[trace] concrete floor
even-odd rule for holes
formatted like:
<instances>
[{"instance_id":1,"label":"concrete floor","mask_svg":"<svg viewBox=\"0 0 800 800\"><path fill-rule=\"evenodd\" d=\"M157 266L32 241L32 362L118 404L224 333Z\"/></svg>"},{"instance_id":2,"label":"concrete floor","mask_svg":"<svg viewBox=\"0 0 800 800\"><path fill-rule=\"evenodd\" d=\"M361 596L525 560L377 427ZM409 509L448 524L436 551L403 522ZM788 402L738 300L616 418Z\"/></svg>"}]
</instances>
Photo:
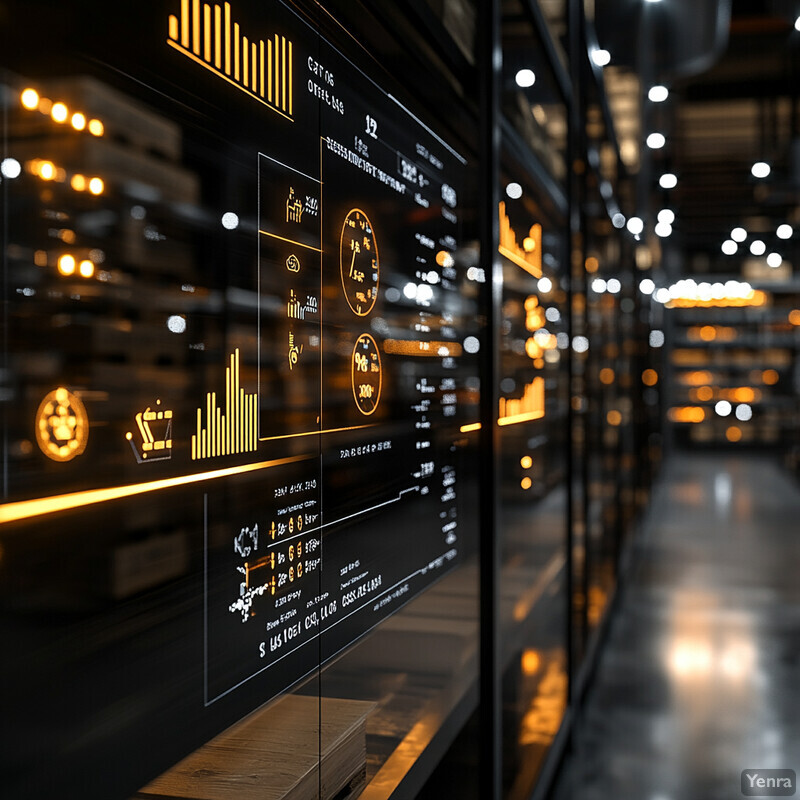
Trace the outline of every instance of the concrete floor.
<instances>
[{"instance_id":1,"label":"concrete floor","mask_svg":"<svg viewBox=\"0 0 800 800\"><path fill-rule=\"evenodd\" d=\"M766 457L680 454L669 460L648 514L631 573L574 735L572 747L551 797L557 800L726 800L741 797L741 770L788 768L800 773L800 484Z\"/></svg>"}]
</instances>

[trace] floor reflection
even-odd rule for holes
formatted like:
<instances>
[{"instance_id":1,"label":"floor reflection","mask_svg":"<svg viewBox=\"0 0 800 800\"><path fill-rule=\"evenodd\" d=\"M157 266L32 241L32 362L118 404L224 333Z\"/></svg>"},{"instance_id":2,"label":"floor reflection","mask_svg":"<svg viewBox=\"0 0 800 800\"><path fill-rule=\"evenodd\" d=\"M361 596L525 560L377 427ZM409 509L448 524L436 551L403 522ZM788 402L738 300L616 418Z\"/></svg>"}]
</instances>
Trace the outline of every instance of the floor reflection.
<instances>
[{"instance_id":1,"label":"floor reflection","mask_svg":"<svg viewBox=\"0 0 800 800\"><path fill-rule=\"evenodd\" d=\"M670 462L650 512L633 571L582 716L576 727L573 746L552 796L558 800L591 800L609 798L659 800L731 798L741 796L740 777L743 769L800 768L800 692L795 675L799 652L800 590L792 568L800 553L796 521L800 512L800 492L791 478L769 459L678 456Z\"/></svg>"}]
</instances>

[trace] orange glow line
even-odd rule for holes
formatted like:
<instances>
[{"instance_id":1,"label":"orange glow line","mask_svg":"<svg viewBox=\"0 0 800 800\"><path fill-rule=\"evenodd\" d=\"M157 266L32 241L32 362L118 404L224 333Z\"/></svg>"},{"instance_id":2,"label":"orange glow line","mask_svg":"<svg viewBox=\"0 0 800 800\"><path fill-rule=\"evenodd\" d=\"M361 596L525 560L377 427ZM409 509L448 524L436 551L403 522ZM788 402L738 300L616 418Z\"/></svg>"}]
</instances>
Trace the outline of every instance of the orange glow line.
<instances>
[{"instance_id":1,"label":"orange glow line","mask_svg":"<svg viewBox=\"0 0 800 800\"><path fill-rule=\"evenodd\" d=\"M193 28L192 41L194 54L199 56L200 52L200 7L199 0L193 0L192 21Z\"/></svg>"},{"instance_id":2,"label":"orange glow line","mask_svg":"<svg viewBox=\"0 0 800 800\"><path fill-rule=\"evenodd\" d=\"M167 44L194 61L212 72L249 96L261 103L285 118L293 122L292 118L278 109L273 105L266 102L256 95L251 92L248 88L239 84L214 68L213 65L205 62L183 47L178 43L167 38ZM235 52L235 67L238 67L238 54Z\"/></svg>"},{"instance_id":3,"label":"orange glow line","mask_svg":"<svg viewBox=\"0 0 800 800\"><path fill-rule=\"evenodd\" d=\"M169 15L169 35L172 40L177 40L179 35L179 25L177 17L173 15Z\"/></svg>"},{"instance_id":4,"label":"orange glow line","mask_svg":"<svg viewBox=\"0 0 800 800\"><path fill-rule=\"evenodd\" d=\"M222 35L221 31L222 25L222 10L219 5L215 5L214 14L214 22L215 26L214 39L214 45L215 67L220 70L222 66Z\"/></svg>"},{"instance_id":5,"label":"orange glow line","mask_svg":"<svg viewBox=\"0 0 800 800\"><path fill-rule=\"evenodd\" d=\"M224 8L224 17L225 43L224 47L225 57L225 71L226 75L230 75L231 71L230 34L230 3L226 2Z\"/></svg>"},{"instance_id":6,"label":"orange glow line","mask_svg":"<svg viewBox=\"0 0 800 800\"><path fill-rule=\"evenodd\" d=\"M259 230L260 234L264 235L302 247L309 249L313 251L321 253L322 252L321 248L318 248L277 235L263 230Z\"/></svg>"},{"instance_id":7,"label":"orange glow line","mask_svg":"<svg viewBox=\"0 0 800 800\"><path fill-rule=\"evenodd\" d=\"M289 82L288 93L288 101L289 103L288 112L291 116L293 112L293 78L292 55L292 49L293 47L291 39L288 43L288 78Z\"/></svg>"},{"instance_id":8,"label":"orange glow line","mask_svg":"<svg viewBox=\"0 0 800 800\"><path fill-rule=\"evenodd\" d=\"M544 418L544 411L536 411L532 412L502 417L498 419L497 424L503 426L517 424L533 420Z\"/></svg>"},{"instance_id":9,"label":"orange glow line","mask_svg":"<svg viewBox=\"0 0 800 800\"><path fill-rule=\"evenodd\" d=\"M282 44L281 49L282 67L281 65L282 87L282 107L285 112L287 107L286 98L286 42L285 37L281 37Z\"/></svg>"},{"instance_id":10,"label":"orange glow line","mask_svg":"<svg viewBox=\"0 0 800 800\"><path fill-rule=\"evenodd\" d=\"M211 62L212 57L211 34L211 10L209 4L204 4L203 14L204 28L204 56L206 61Z\"/></svg>"},{"instance_id":11,"label":"orange glow line","mask_svg":"<svg viewBox=\"0 0 800 800\"><path fill-rule=\"evenodd\" d=\"M246 89L249 91L249 68L250 60L249 43L247 37L242 37L242 81Z\"/></svg>"},{"instance_id":12,"label":"orange glow line","mask_svg":"<svg viewBox=\"0 0 800 800\"><path fill-rule=\"evenodd\" d=\"M316 430L298 433L281 435L259 438L258 441L271 441L275 440L295 438L332 433L337 432L358 430L375 426L375 424L367 424L363 425L343 427L331 429Z\"/></svg>"},{"instance_id":13,"label":"orange glow line","mask_svg":"<svg viewBox=\"0 0 800 800\"><path fill-rule=\"evenodd\" d=\"M316 456L300 455L220 469L206 472L123 486L89 490L44 498L20 501L0 505L0 524L38 517L48 514L125 498L167 489L261 470L311 459Z\"/></svg>"},{"instance_id":14,"label":"orange glow line","mask_svg":"<svg viewBox=\"0 0 800 800\"><path fill-rule=\"evenodd\" d=\"M233 34L234 40L234 76L237 88L241 88L238 84L240 77L240 43L239 24L234 22Z\"/></svg>"},{"instance_id":15,"label":"orange glow line","mask_svg":"<svg viewBox=\"0 0 800 800\"><path fill-rule=\"evenodd\" d=\"M482 424L479 422L473 423L464 425L460 427L460 432L465 433L479 430L482 428Z\"/></svg>"},{"instance_id":16,"label":"orange glow line","mask_svg":"<svg viewBox=\"0 0 800 800\"><path fill-rule=\"evenodd\" d=\"M265 54L264 41L260 39L259 46L259 76L260 80L259 93L262 99L265 95Z\"/></svg>"},{"instance_id":17,"label":"orange glow line","mask_svg":"<svg viewBox=\"0 0 800 800\"><path fill-rule=\"evenodd\" d=\"M537 278L542 276L541 270L534 269L529 263L513 252L500 244L497 251L528 273Z\"/></svg>"},{"instance_id":18,"label":"orange glow line","mask_svg":"<svg viewBox=\"0 0 800 800\"><path fill-rule=\"evenodd\" d=\"M181 42L183 47L188 49L190 42L190 23L189 0L181 0Z\"/></svg>"},{"instance_id":19,"label":"orange glow line","mask_svg":"<svg viewBox=\"0 0 800 800\"><path fill-rule=\"evenodd\" d=\"M267 46L267 99L270 104L272 104L273 96L273 80L272 76L273 66L272 45L272 41L268 39Z\"/></svg>"}]
</instances>

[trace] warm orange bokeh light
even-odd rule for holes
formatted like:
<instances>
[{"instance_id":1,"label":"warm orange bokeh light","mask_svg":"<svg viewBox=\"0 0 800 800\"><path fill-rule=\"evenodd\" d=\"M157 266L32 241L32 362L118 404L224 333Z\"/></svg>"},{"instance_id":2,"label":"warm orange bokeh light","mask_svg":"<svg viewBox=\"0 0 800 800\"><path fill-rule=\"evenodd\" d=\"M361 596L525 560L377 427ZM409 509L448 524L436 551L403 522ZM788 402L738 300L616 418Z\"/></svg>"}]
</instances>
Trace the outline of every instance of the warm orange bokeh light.
<instances>
[{"instance_id":1,"label":"warm orange bokeh light","mask_svg":"<svg viewBox=\"0 0 800 800\"><path fill-rule=\"evenodd\" d=\"M525 455L520 461L520 465L525 469L529 469L532 465L532 457Z\"/></svg>"},{"instance_id":2,"label":"warm orange bokeh light","mask_svg":"<svg viewBox=\"0 0 800 800\"><path fill-rule=\"evenodd\" d=\"M76 265L75 259L72 255L64 254L58 260L58 269L60 273L66 276L72 275L74 273Z\"/></svg>"},{"instance_id":3,"label":"warm orange bokeh light","mask_svg":"<svg viewBox=\"0 0 800 800\"><path fill-rule=\"evenodd\" d=\"M610 410L607 415L607 421L610 425L615 427L620 425L622 420L622 414L617 410Z\"/></svg>"},{"instance_id":4,"label":"warm orange bokeh light","mask_svg":"<svg viewBox=\"0 0 800 800\"><path fill-rule=\"evenodd\" d=\"M91 260L85 259L80 262L79 267L79 272L82 277L86 278L90 278L94 273L95 268L94 264Z\"/></svg>"},{"instance_id":5,"label":"warm orange bokeh light","mask_svg":"<svg viewBox=\"0 0 800 800\"><path fill-rule=\"evenodd\" d=\"M593 256L588 256L585 262L585 268L588 273L596 273L599 267L599 263L597 258Z\"/></svg>"},{"instance_id":6,"label":"warm orange bokeh light","mask_svg":"<svg viewBox=\"0 0 800 800\"><path fill-rule=\"evenodd\" d=\"M740 428L736 426L732 426L726 429L726 437L729 442L737 442L741 440L742 436L742 432Z\"/></svg>"},{"instance_id":7,"label":"warm orange bokeh light","mask_svg":"<svg viewBox=\"0 0 800 800\"><path fill-rule=\"evenodd\" d=\"M104 131L104 126L101 121L96 119L91 119L88 125L89 132L93 135L99 137L103 135Z\"/></svg>"},{"instance_id":8,"label":"warm orange bokeh light","mask_svg":"<svg viewBox=\"0 0 800 800\"><path fill-rule=\"evenodd\" d=\"M23 107L29 110L34 110L38 107L39 101L39 96L35 89L27 88L21 93L21 103Z\"/></svg>"},{"instance_id":9,"label":"warm orange bokeh light","mask_svg":"<svg viewBox=\"0 0 800 800\"><path fill-rule=\"evenodd\" d=\"M699 333L700 337L704 342L713 341L716 337L716 332L715 327L708 325L701 327Z\"/></svg>"},{"instance_id":10,"label":"warm orange bokeh light","mask_svg":"<svg viewBox=\"0 0 800 800\"><path fill-rule=\"evenodd\" d=\"M615 376L613 369L607 367L600 370L599 377L600 380L603 384L608 385L612 384L614 382Z\"/></svg>"},{"instance_id":11,"label":"warm orange bokeh light","mask_svg":"<svg viewBox=\"0 0 800 800\"><path fill-rule=\"evenodd\" d=\"M769 385L773 385L777 383L779 379L779 375L776 370L772 369L768 369L762 372L762 380L764 384Z\"/></svg>"},{"instance_id":12,"label":"warm orange bokeh light","mask_svg":"<svg viewBox=\"0 0 800 800\"><path fill-rule=\"evenodd\" d=\"M86 127L86 117L82 113L78 112L72 115L71 122L72 127L76 130L81 131Z\"/></svg>"},{"instance_id":13,"label":"warm orange bokeh light","mask_svg":"<svg viewBox=\"0 0 800 800\"><path fill-rule=\"evenodd\" d=\"M88 186L90 192L94 195L100 195L104 190L104 183L101 178L95 177L90 180Z\"/></svg>"},{"instance_id":14,"label":"warm orange bokeh light","mask_svg":"<svg viewBox=\"0 0 800 800\"><path fill-rule=\"evenodd\" d=\"M76 191L85 191L87 184L85 176L81 174L74 174L70 182L71 187Z\"/></svg>"},{"instance_id":15,"label":"warm orange bokeh light","mask_svg":"<svg viewBox=\"0 0 800 800\"><path fill-rule=\"evenodd\" d=\"M710 401L713 397L713 389L708 386L702 386L697 389L697 399L705 402Z\"/></svg>"},{"instance_id":16,"label":"warm orange bokeh light","mask_svg":"<svg viewBox=\"0 0 800 800\"><path fill-rule=\"evenodd\" d=\"M697 423L702 422L705 418L705 411L702 407L692 406L687 406L683 407L674 407L669 410L668 415L669 420L674 422Z\"/></svg>"},{"instance_id":17,"label":"warm orange bokeh light","mask_svg":"<svg viewBox=\"0 0 800 800\"><path fill-rule=\"evenodd\" d=\"M642 382L647 386L651 387L656 385L658 381L658 374L655 370L651 369L646 369L642 374Z\"/></svg>"},{"instance_id":18,"label":"warm orange bokeh light","mask_svg":"<svg viewBox=\"0 0 800 800\"><path fill-rule=\"evenodd\" d=\"M732 396L735 401L741 403L752 403L755 399L755 391L750 387L740 387L732 390Z\"/></svg>"},{"instance_id":19,"label":"warm orange bokeh light","mask_svg":"<svg viewBox=\"0 0 800 800\"><path fill-rule=\"evenodd\" d=\"M535 675L541 665L541 659L537 651L531 649L527 649L523 651L521 662L522 673L529 676Z\"/></svg>"},{"instance_id":20,"label":"warm orange bokeh light","mask_svg":"<svg viewBox=\"0 0 800 800\"><path fill-rule=\"evenodd\" d=\"M788 319L791 324L795 326L800 326L800 310L794 308L789 314Z\"/></svg>"},{"instance_id":21,"label":"warm orange bokeh light","mask_svg":"<svg viewBox=\"0 0 800 800\"><path fill-rule=\"evenodd\" d=\"M523 490L527 490L531 487L532 483L532 482L531 478L526 476L521 481L520 485Z\"/></svg>"},{"instance_id":22,"label":"warm orange bokeh light","mask_svg":"<svg viewBox=\"0 0 800 800\"><path fill-rule=\"evenodd\" d=\"M67 107L64 103L58 102L52 106L50 112L51 118L58 123L63 123L67 121L69 114Z\"/></svg>"}]
</instances>

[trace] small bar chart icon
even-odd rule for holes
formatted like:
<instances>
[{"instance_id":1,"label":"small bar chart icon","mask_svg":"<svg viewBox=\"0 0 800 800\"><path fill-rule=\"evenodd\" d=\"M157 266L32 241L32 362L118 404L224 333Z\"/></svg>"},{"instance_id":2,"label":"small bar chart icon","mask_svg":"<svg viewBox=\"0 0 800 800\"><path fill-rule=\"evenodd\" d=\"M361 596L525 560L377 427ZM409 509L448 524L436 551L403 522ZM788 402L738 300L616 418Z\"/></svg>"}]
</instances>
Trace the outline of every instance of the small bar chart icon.
<instances>
[{"instance_id":1,"label":"small bar chart icon","mask_svg":"<svg viewBox=\"0 0 800 800\"><path fill-rule=\"evenodd\" d=\"M537 223L531 226L528 236L524 238L522 246L518 243L517 235L511 225L506 209L505 202L500 201L499 206L499 242L498 251L522 269L537 278L542 277L542 230L541 225Z\"/></svg>"},{"instance_id":2,"label":"small bar chart icon","mask_svg":"<svg viewBox=\"0 0 800 800\"><path fill-rule=\"evenodd\" d=\"M503 426L543 418L545 413L544 377L538 376L525 386L522 398L499 398L499 406L498 425Z\"/></svg>"},{"instance_id":3,"label":"small bar chart icon","mask_svg":"<svg viewBox=\"0 0 800 800\"><path fill-rule=\"evenodd\" d=\"M192 459L196 460L256 451L257 445L257 414L258 410L257 393L246 393L240 386L239 349L230 357L230 366L226 369L225 409L218 407L216 392L209 392L206 397L206 424L203 428L203 408L197 408L197 433L192 435Z\"/></svg>"},{"instance_id":4,"label":"small bar chart icon","mask_svg":"<svg viewBox=\"0 0 800 800\"><path fill-rule=\"evenodd\" d=\"M230 3L217 4L202 3L198 0L181 0L180 16L169 15L167 44L288 119L293 119L293 43L277 33L271 39L248 39L241 30L239 23L232 19Z\"/></svg>"}]
</instances>

